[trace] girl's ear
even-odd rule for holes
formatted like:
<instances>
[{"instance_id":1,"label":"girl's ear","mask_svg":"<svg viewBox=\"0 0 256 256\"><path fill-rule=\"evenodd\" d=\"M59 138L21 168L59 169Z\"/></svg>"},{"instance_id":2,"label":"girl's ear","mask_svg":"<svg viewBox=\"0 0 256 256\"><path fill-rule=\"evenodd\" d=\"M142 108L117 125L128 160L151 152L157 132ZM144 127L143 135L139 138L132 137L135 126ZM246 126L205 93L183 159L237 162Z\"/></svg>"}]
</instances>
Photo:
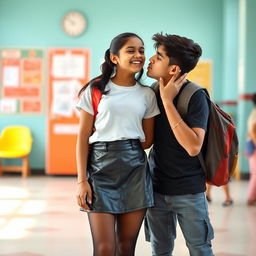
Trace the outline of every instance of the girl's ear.
<instances>
[{"instance_id":1,"label":"girl's ear","mask_svg":"<svg viewBox=\"0 0 256 256\"><path fill-rule=\"evenodd\" d=\"M117 55L111 54L110 57L111 62L114 62L112 63L117 64L117 59L118 59Z\"/></svg>"},{"instance_id":2,"label":"girl's ear","mask_svg":"<svg viewBox=\"0 0 256 256\"><path fill-rule=\"evenodd\" d=\"M169 68L169 74L171 75L175 75L179 73L181 69L180 68L178 65L171 65Z\"/></svg>"}]
</instances>

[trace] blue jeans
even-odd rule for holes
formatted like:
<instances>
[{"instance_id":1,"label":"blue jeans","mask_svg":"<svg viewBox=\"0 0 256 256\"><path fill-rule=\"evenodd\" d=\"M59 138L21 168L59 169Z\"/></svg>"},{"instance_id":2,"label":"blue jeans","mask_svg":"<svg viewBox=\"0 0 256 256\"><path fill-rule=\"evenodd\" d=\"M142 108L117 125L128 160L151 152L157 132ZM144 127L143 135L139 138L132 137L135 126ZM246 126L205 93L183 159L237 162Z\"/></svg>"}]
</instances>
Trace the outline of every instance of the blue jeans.
<instances>
[{"instance_id":1,"label":"blue jeans","mask_svg":"<svg viewBox=\"0 0 256 256\"><path fill-rule=\"evenodd\" d=\"M176 231L177 219L186 242L190 255L191 256L212 256L213 254L211 246L211 241L214 237L212 225L211 226L208 214L208 207L204 193L181 195L173 195L175 196L163 195L158 193L154 193L155 207L148 209L145 221L145 226L146 240L151 242L153 256L171 256L174 246L174 241L176 237Z\"/></svg>"}]
</instances>

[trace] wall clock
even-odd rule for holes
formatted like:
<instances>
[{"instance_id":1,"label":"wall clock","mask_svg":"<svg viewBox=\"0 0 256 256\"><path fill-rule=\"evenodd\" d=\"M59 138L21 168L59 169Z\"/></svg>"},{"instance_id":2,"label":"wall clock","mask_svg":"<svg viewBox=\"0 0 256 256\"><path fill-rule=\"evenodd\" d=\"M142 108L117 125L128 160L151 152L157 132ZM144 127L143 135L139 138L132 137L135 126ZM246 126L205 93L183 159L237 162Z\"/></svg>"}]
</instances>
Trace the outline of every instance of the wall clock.
<instances>
[{"instance_id":1,"label":"wall clock","mask_svg":"<svg viewBox=\"0 0 256 256\"><path fill-rule=\"evenodd\" d=\"M86 29L87 25L87 21L85 17L81 12L75 11L69 11L69 12L65 14L62 20L62 27L65 33L70 36L72 37L76 37L81 35L82 34L83 34Z\"/></svg>"}]
</instances>

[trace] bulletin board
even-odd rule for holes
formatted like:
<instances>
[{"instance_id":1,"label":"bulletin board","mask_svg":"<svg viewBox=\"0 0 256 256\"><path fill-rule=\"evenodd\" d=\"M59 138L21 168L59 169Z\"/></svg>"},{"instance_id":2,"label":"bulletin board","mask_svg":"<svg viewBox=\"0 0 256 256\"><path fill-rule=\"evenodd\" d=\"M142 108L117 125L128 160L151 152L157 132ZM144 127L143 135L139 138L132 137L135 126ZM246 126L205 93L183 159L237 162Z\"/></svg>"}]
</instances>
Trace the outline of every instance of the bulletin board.
<instances>
[{"instance_id":1,"label":"bulletin board","mask_svg":"<svg viewBox=\"0 0 256 256\"><path fill-rule=\"evenodd\" d=\"M49 174L76 174L76 159L75 155L76 139L78 130L79 116L79 112L75 106L78 100L77 95L82 86L88 82L89 78L90 54L89 49L79 48L72 49L66 48L62 48L58 49L48 49L48 91L47 130L47 134L46 167L46 172Z\"/></svg>"},{"instance_id":2,"label":"bulletin board","mask_svg":"<svg viewBox=\"0 0 256 256\"><path fill-rule=\"evenodd\" d=\"M187 77L188 79L189 80L196 83L201 86L206 88L211 95L212 89L212 61L208 60L206 62L206 60L204 61L199 61L195 68L189 73Z\"/></svg>"},{"instance_id":3,"label":"bulletin board","mask_svg":"<svg viewBox=\"0 0 256 256\"><path fill-rule=\"evenodd\" d=\"M44 111L43 99L44 89L43 91L44 83L44 74L43 76L45 61L45 54L43 49L33 48L0 48L0 114L42 114Z\"/></svg>"}]
</instances>

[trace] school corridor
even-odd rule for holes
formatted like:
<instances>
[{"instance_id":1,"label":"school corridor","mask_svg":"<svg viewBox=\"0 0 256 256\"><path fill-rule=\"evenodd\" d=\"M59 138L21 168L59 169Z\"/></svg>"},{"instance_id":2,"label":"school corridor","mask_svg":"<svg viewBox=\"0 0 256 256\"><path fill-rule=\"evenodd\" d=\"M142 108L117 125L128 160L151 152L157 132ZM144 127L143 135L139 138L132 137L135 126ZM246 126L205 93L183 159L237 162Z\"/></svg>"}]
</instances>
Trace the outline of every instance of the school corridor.
<instances>
[{"instance_id":1,"label":"school corridor","mask_svg":"<svg viewBox=\"0 0 256 256\"><path fill-rule=\"evenodd\" d=\"M76 190L76 177L45 176L33 176L23 180L20 176L9 175L3 175L0 180L0 256L70 256L74 255L79 256L92 256L92 245L91 236L86 214L79 211L75 198ZM223 207L224 193L222 188L212 187L212 201L209 207L210 216L215 232L215 238L213 241L213 245L215 256L256 256L256 235L255 231L256 223L256 207L246 205L246 197L248 182L235 180L230 183L230 188L234 203L231 207ZM143 226L138 239L136 250L136 256L151 256L151 251L150 244L144 241L144 237ZM175 246L174 256L188 256L188 253L179 228Z\"/></svg>"},{"instance_id":2,"label":"school corridor","mask_svg":"<svg viewBox=\"0 0 256 256\"><path fill-rule=\"evenodd\" d=\"M79 90L90 80L100 75L100 66L113 38L120 33L131 32L138 34L144 40L145 58L144 73L142 77L143 84L151 86L156 80L146 76L151 57L156 53L152 36L160 32L191 38L201 46L203 50L197 66L190 72L187 78L205 88L209 91L211 99L234 119L239 141L239 180L233 179L230 184L230 192L235 204L225 207L222 204L225 198L223 188L212 187L212 201L209 205L209 211L215 234L213 245L215 256L256 256L256 206L247 206L247 193L250 170L247 159L244 155L248 131L246 122L253 108L252 98L256 90L255 82L256 60L256 41L255 24L256 0L164 0L152 1L146 0L112 1L94 0L68 0L62 1L42 0L0 0L0 133L2 138L3 131L14 126L24 126L29 130L31 135L26 144L28 149L25 156L21 160L15 149L12 155L0 155L0 256L92 256L93 245L87 215L80 211L76 202L77 172L75 153L80 114L76 107ZM144 231L142 226L136 248L136 256L151 256L150 244L144 240ZM183 237L179 228L173 256L189 256ZM13 132L5 142L0 143L0 152L11 140L16 144L24 135L13 136ZM119 110L125 119L131 110L127 107ZM11 173L22 160L23 165L19 167L20 174ZM130 63L137 65L135 60Z\"/></svg>"}]
</instances>

